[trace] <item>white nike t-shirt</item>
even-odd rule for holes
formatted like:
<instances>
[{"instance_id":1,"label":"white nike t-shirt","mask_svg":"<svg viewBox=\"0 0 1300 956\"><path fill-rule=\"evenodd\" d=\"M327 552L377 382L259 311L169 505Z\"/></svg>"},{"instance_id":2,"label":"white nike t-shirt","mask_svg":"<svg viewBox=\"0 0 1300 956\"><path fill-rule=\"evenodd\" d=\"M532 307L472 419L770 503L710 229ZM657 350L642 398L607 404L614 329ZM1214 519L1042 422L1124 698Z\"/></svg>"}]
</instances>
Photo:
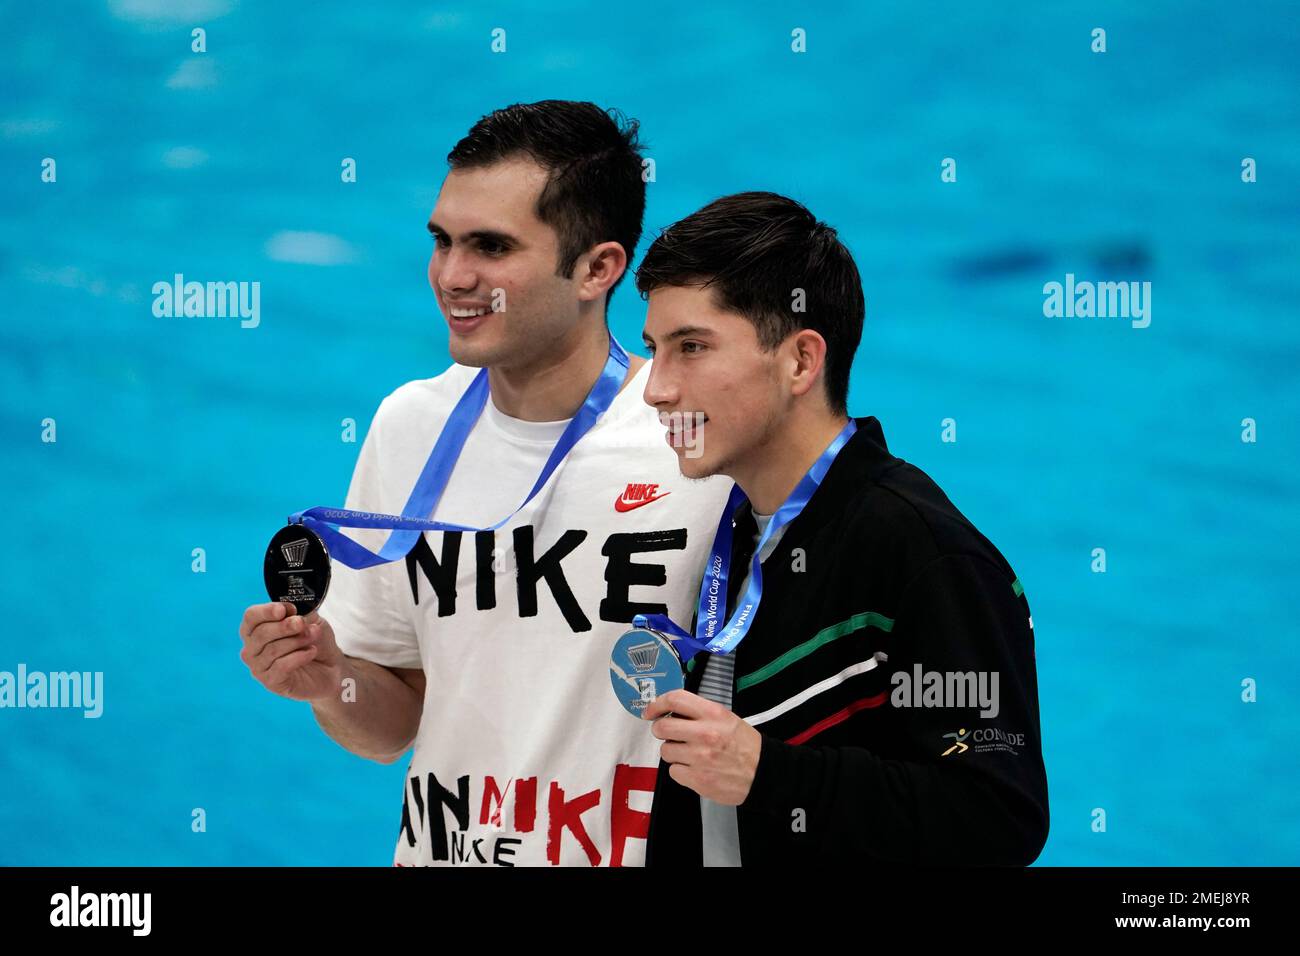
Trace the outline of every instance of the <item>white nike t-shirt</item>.
<instances>
[{"instance_id":1,"label":"white nike t-shirt","mask_svg":"<svg viewBox=\"0 0 1300 956\"><path fill-rule=\"evenodd\" d=\"M423 714L407 773L394 865L642 865L660 744L647 723L626 713L612 690L608 666L612 646L637 613L665 613L689 622L711 540L732 484L728 478L684 479L656 412L642 401L648 362L523 510L494 533L425 532L406 559L356 572L334 560L330 587L321 609L344 653L388 666L424 669L427 683ZM440 376L403 385L382 402L360 451L345 507L399 514L451 410L479 370L455 364ZM526 497L567 422L524 422L503 415L489 399L462 452L433 517L478 528L504 518ZM388 532L349 528L345 533L377 552Z\"/></svg>"}]
</instances>

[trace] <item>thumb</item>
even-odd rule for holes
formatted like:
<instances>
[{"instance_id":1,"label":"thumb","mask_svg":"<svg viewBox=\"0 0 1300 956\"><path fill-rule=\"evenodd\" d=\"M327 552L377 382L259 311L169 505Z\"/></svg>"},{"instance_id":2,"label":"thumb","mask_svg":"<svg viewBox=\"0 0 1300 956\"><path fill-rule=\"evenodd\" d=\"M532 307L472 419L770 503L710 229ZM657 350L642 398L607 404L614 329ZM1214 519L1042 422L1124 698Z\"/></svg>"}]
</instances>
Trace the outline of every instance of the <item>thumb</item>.
<instances>
[{"instance_id":1,"label":"thumb","mask_svg":"<svg viewBox=\"0 0 1300 956\"><path fill-rule=\"evenodd\" d=\"M304 618L304 632L314 639L322 636L332 643L334 639L333 631L328 621L314 610Z\"/></svg>"}]
</instances>

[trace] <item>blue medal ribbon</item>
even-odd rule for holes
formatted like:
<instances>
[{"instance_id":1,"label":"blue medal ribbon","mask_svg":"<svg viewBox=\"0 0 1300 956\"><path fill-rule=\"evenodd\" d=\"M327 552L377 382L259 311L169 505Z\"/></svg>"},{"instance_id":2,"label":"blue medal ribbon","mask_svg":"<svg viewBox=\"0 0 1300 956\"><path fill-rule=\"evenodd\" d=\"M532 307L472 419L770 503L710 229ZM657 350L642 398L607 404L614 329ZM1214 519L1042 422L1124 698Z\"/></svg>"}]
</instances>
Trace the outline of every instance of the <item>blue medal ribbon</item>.
<instances>
[{"instance_id":1,"label":"blue medal ribbon","mask_svg":"<svg viewBox=\"0 0 1300 956\"><path fill-rule=\"evenodd\" d=\"M424 531L455 531L472 532L494 530L506 524L535 497L564 458L612 404L622 386L629 367L628 354L610 334L609 359L578 411L561 435L527 497L513 512L484 529L424 518L432 513L447 485L465 443L489 398L488 369L481 370L460 398L444 426L400 516L320 507L299 511L289 517L289 524L301 523L324 539L331 555L352 569L364 569L404 558ZM338 526L392 530L379 552L373 552L334 529Z\"/></svg>"},{"instance_id":2,"label":"blue medal ribbon","mask_svg":"<svg viewBox=\"0 0 1300 956\"><path fill-rule=\"evenodd\" d=\"M749 582L730 617L725 617L733 531L732 516L747 499L739 485L734 486L721 516L700 590L694 636L664 615L636 615L632 626L664 633L670 640L684 662L702 651L722 654L732 652L748 633L758 609L762 594L762 572L759 558L768 539L800 514L819 486L837 455L856 431L856 424L851 418L812 466L773 515L755 548L751 561Z\"/></svg>"}]
</instances>

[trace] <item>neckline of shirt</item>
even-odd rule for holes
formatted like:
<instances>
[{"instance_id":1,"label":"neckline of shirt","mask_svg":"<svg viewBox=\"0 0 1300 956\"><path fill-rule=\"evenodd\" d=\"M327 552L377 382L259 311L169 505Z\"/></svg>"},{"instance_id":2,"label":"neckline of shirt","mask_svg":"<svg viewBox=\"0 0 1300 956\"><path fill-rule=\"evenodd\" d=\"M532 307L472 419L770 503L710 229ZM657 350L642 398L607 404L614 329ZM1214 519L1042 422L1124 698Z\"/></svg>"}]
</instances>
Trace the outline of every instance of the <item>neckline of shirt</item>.
<instances>
[{"instance_id":1,"label":"neckline of shirt","mask_svg":"<svg viewBox=\"0 0 1300 956\"><path fill-rule=\"evenodd\" d=\"M493 428L506 437L522 443L553 445L557 442L571 421L572 417L563 420L540 422L528 421L507 415L498 408L489 392L489 399L484 408L483 419ZM649 367L648 361L638 371L631 381L626 384L616 396L610 407L594 427L598 427L608 419L620 417L623 407L620 403L627 403L629 392L639 403L638 382Z\"/></svg>"},{"instance_id":2,"label":"neckline of shirt","mask_svg":"<svg viewBox=\"0 0 1300 956\"><path fill-rule=\"evenodd\" d=\"M534 444L554 444L562 434L572 419L538 422L519 419L505 414L498 409L491 395L484 408L483 419L487 424L506 437L522 442Z\"/></svg>"}]
</instances>

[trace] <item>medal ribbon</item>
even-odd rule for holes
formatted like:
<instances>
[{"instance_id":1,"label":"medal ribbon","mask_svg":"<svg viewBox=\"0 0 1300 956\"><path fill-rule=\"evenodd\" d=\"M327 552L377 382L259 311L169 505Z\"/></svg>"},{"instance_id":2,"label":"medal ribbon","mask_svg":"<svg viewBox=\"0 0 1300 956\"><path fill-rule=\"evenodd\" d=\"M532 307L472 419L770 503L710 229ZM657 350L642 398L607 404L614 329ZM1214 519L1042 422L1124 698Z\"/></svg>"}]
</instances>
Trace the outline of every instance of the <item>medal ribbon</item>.
<instances>
[{"instance_id":1,"label":"medal ribbon","mask_svg":"<svg viewBox=\"0 0 1300 956\"><path fill-rule=\"evenodd\" d=\"M457 531L472 532L494 530L507 523L534 498L566 456L612 404L625 379L629 364L628 355L611 334L608 361L583 403L558 440L528 496L513 512L483 529L421 517L432 513L445 489L468 436L489 399L488 369L481 370L460 398L444 426L400 516L320 507L299 511L289 517L289 524L299 523L317 533L326 543L330 554L352 569L363 569L404 558L424 531ZM373 552L336 530L334 526L392 530L379 552Z\"/></svg>"},{"instance_id":2,"label":"medal ribbon","mask_svg":"<svg viewBox=\"0 0 1300 956\"><path fill-rule=\"evenodd\" d=\"M856 431L856 424L851 418L812 466L773 515L755 548L751 561L749 583L729 618L725 616L733 530L732 515L747 500L739 485L734 486L719 522L701 586L696 618L695 635L690 634L665 615L636 615L632 626L660 632L669 637L681 660L688 660L699 652L730 653L742 641L750 629L762 597L762 575L760 557L764 546L772 535L798 517L818 487L839 452Z\"/></svg>"}]
</instances>

